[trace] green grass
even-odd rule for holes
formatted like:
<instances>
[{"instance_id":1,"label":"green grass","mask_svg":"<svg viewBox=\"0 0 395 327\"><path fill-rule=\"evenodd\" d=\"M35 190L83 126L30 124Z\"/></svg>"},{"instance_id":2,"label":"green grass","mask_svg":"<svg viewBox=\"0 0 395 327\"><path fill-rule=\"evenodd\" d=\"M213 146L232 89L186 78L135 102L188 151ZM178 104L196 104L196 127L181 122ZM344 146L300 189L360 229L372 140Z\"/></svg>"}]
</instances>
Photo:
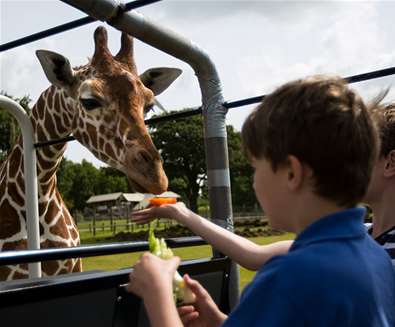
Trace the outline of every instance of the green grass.
<instances>
[{"instance_id":1,"label":"green grass","mask_svg":"<svg viewBox=\"0 0 395 327\"><path fill-rule=\"evenodd\" d=\"M112 255L108 256L92 257L83 259L83 270L86 271L95 269L107 271L130 267L138 260L142 252L136 252L136 253ZM176 256L180 256L182 260L185 260L211 257L211 247L207 245L201 246L189 247L173 249ZM292 239L294 238L293 234L284 234L279 236L259 237L251 238L250 240L260 245L268 244L282 240ZM246 284L250 282L255 275L255 272L240 268L240 289L244 288Z\"/></svg>"}]
</instances>

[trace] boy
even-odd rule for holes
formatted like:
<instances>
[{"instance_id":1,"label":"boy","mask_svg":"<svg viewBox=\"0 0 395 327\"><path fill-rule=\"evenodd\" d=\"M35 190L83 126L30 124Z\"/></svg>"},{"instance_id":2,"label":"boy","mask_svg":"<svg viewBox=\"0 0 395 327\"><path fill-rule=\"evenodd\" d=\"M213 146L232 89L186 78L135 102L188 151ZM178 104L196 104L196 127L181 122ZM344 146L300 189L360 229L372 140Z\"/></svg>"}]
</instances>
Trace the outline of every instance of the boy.
<instances>
[{"instance_id":1,"label":"boy","mask_svg":"<svg viewBox=\"0 0 395 327\"><path fill-rule=\"evenodd\" d=\"M130 275L129 290L142 297L153 326L180 326L184 323L199 326L331 326L395 326L395 278L390 260L384 250L367 235L363 223L364 209L356 206L366 192L378 148L378 135L365 104L340 78L312 77L287 83L266 97L261 105L249 115L242 129L242 137L246 152L254 168L254 188L258 200L268 216L270 223L274 228L296 233L297 237L291 247L288 254L275 256L266 262L242 296L240 303L228 317L221 313L207 293L197 282L185 277L186 284L195 292L197 300L194 306L181 307L179 311L182 321L178 318L171 291L171 279L180 259L164 261L149 254L144 254ZM155 216L170 216L185 224L199 235L207 233L201 220L180 204L145 210L135 215L135 220L148 220ZM235 250L236 243L231 240L229 249L222 253L243 253L243 245ZM226 244L227 235L224 231L217 243ZM252 253L247 246L245 257Z\"/></svg>"},{"instance_id":2,"label":"boy","mask_svg":"<svg viewBox=\"0 0 395 327\"><path fill-rule=\"evenodd\" d=\"M377 124L379 130L381 145L379 156L374 167L371 181L366 195L364 201L372 208L374 215L373 226L368 230L371 235L387 252L391 257L393 266L395 267L395 170L395 104L393 103L383 107L379 106L372 111L372 115L373 119Z\"/></svg>"}]
</instances>

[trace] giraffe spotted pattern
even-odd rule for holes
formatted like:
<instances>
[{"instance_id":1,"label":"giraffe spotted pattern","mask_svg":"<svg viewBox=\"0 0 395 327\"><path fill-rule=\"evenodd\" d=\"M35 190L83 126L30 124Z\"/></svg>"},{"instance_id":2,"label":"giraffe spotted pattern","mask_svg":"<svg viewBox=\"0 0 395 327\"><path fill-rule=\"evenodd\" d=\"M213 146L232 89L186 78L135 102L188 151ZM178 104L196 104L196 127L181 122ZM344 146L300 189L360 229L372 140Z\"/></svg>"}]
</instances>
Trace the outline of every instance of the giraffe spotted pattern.
<instances>
[{"instance_id":1,"label":"giraffe spotted pattern","mask_svg":"<svg viewBox=\"0 0 395 327\"><path fill-rule=\"evenodd\" d=\"M162 164L161 158L150 137L144 122L144 113L154 102L154 97L168 87L181 73L180 69L168 68L153 68L139 76L134 62L132 38L122 33L120 52L114 57L107 48L107 33L103 27L98 27L94 33L95 53L87 65L72 69L69 62L63 55L44 50L38 50L37 55L47 77L53 85L43 92L31 111L30 118L34 131L35 142L42 142L72 135L99 159L111 166L125 173L132 187L137 191L158 194L166 191L168 183ZM66 143L37 149L38 194L40 237L41 248L57 248L78 246L80 242L78 229L57 188L56 172L66 149ZM23 250L27 248L26 220L22 141L20 138L7 157L0 165L0 251ZM65 260L42 262L43 276L82 271L81 259ZM26 278L28 274L27 264L11 266L0 266L0 280Z\"/></svg>"}]
</instances>

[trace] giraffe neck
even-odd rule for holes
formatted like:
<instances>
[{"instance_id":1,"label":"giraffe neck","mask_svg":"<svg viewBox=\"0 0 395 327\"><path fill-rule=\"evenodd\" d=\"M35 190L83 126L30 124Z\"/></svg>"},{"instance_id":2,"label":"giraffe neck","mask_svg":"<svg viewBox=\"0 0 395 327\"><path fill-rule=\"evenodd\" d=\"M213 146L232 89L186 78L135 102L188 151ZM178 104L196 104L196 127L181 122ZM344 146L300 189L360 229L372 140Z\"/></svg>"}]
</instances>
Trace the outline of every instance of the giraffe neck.
<instances>
[{"instance_id":1,"label":"giraffe neck","mask_svg":"<svg viewBox=\"0 0 395 327\"><path fill-rule=\"evenodd\" d=\"M53 86L44 91L32 109L31 119L35 135L35 142L41 142L63 138L70 135L72 133L74 113L69 99L63 91ZM56 184L56 171L61 161L66 149L66 143L62 143L44 147L37 149L37 171L39 186L39 191L45 193L49 189L53 189Z\"/></svg>"},{"instance_id":2,"label":"giraffe neck","mask_svg":"<svg viewBox=\"0 0 395 327\"><path fill-rule=\"evenodd\" d=\"M64 143L37 149L37 158L38 194L41 244L42 248L74 246L79 244L79 237L77 229L57 189L56 172L67 146ZM25 193L23 163L23 150L21 137L0 167L0 227L0 250L22 249L26 247L26 230ZM64 137L72 133L73 123L73 109L71 101L66 98L63 92L53 86L44 91L32 109L30 117L33 127L35 142L41 142ZM47 274L53 274L64 269L57 267L53 269L47 269ZM0 269L0 281L7 274ZM18 270L14 269L12 275Z\"/></svg>"},{"instance_id":3,"label":"giraffe neck","mask_svg":"<svg viewBox=\"0 0 395 327\"><path fill-rule=\"evenodd\" d=\"M73 123L73 110L72 105L62 90L52 86L41 94L35 105L33 106L30 117L33 128L35 143L58 139L68 136L72 133ZM48 146L37 149L36 153L37 157L37 166L38 188L39 202L46 202L56 191L56 173L66 149L66 142L54 145ZM12 149L9 155L0 168L0 182L15 185L15 190L10 191L13 194L17 194L20 199L17 204L24 205L24 198L23 146L21 136ZM4 193L0 191L0 197Z\"/></svg>"}]
</instances>

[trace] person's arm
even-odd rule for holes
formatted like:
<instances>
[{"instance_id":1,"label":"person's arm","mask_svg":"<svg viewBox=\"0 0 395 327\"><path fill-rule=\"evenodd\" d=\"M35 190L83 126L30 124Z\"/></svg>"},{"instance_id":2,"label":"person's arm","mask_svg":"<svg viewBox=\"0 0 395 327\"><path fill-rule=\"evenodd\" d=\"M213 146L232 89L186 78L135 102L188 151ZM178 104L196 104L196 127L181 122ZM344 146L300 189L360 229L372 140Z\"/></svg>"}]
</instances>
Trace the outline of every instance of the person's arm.
<instances>
[{"instance_id":1,"label":"person's arm","mask_svg":"<svg viewBox=\"0 0 395 327\"><path fill-rule=\"evenodd\" d=\"M292 241L284 241L271 244L264 246L259 245L245 238L225 229L190 211L188 215L182 216L177 220L182 223L197 235L199 235L215 248L228 256L233 260L245 268L251 270L257 270L272 257L279 254L287 253Z\"/></svg>"},{"instance_id":2,"label":"person's arm","mask_svg":"<svg viewBox=\"0 0 395 327\"><path fill-rule=\"evenodd\" d=\"M132 271L129 276L129 282L126 287L127 291L131 292L142 298L152 327L182 327L183 325L179 316L174 302L172 280L180 261L179 257L174 257L168 260L163 260L149 253L145 253L135 264Z\"/></svg>"},{"instance_id":3,"label":"person's arm","mask_svg":"<svg viewBox=\"0 0 395 327\"><path fill-rule=\"evenodd\" d=\"M183 324L179 316L175 305L174 304L174 299L171 292L158 292L155 296L151 296L144 300L144 305L150 321L150 325L153 327L182 327Z\"/></svg>"},{"instance_id":4,"label":"person's arm","mask_svg":"<svg viewBox=\"0 0 395 327\"><path fill-rule=\"evenodd\" d=\"M178 203L173 205L165 205L158 207L153 207L133 213L132 219L137 222L144 223L158 217L168 218L172 218L183 224L193 232L201 237L219 251L223 253L242 266L250 270L257 270L271 258L276 255L287 253L293 241L282 241L263 246L254 243L243 237L237 235L213 223L189 210L183 203Z\"/></svg>"}]
</instances>

